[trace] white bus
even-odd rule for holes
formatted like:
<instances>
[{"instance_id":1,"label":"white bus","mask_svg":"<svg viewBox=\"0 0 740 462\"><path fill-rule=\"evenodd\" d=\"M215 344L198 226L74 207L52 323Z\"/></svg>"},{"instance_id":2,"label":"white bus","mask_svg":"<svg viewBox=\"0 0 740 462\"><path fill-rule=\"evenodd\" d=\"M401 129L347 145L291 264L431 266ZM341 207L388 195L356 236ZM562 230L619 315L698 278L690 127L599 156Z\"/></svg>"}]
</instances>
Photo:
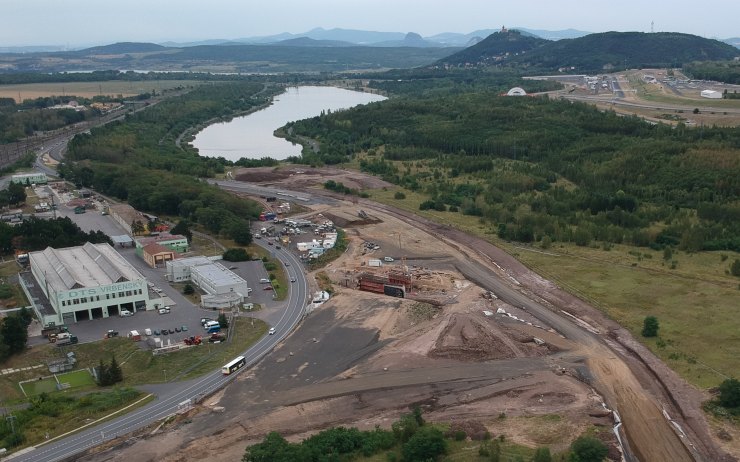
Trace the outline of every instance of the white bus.
<instances>
[{"instance_id":1,"label":"white bus","mask_svg":"<svg viewBox=\"0 0 740 462\"><path fill-rule=\"evenodd\" d=\"M222 373L225 375L229 375L237 370L241 368L246 364L246 360L243 356L239 356L233 360L222 367Z\"/></svg>"}]
</instances>

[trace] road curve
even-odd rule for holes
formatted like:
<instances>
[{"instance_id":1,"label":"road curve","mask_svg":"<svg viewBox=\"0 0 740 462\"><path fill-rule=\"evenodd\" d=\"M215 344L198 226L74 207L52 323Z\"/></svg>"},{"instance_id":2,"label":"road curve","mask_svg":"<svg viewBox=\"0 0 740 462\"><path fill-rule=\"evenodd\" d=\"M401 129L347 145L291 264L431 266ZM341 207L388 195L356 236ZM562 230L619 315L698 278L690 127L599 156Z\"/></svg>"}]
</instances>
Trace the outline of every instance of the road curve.
<instances>
[{"instance_id":1,"label":"road curve","mask_svg":"<svg viewBox=\"0 0 740 462\"><path fill-rule=\"evenodd\" d=\"M154 400L139 409L69 436L27 449L12 458L15 462L53 462L71 458L80 453L104 442L139 429L175 413L181 403L191 399L195 401L225 386L237 376L239 372L228 376L222 375L219 369L204 376L190 381L170 383L167 388L157 387L163 390L157 393ZM247 366L242 371L255 364L291 332L302 318L309 294L308 283L304 273L294 269L290 274L296 278L296 282L290 284L289 296L280 319L274 326L276 330L276 335L266 335L242 354L246 358ZM300 268L300 261L288 251L269 248L282 263L289 262L293 268Z\"/></svg>"}]
</instances>

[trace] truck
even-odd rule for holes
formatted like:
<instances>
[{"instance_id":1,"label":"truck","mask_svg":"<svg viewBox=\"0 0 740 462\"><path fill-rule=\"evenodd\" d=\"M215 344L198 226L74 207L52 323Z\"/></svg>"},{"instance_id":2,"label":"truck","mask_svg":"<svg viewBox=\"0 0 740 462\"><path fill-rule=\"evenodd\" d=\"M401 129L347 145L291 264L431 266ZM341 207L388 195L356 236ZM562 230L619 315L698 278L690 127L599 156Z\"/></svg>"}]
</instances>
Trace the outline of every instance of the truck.
<instances>
[{"instance_id":1,"label":"truck","mask_svg":"<svg viewBox=\"0 0 740 462\"><path fill-rule=\"evenodd\" d=\"M221 328L220 325L211 325L206 328L206 333L211 334L215 333L220 332Z\"/></svg>"},{"instance_id":2,"label":"truck","mask_svg":"<svg viewBox=\"0 0 740 462\"><path fill-rule=\"evenodd\" d=\"M67 327L62 325L58 325L60 326L52 326L46 327L42 329L42 336L49 338L53 335L59 334L59 333L68 331Z\"/></svg>"},{"instance_id":3,"label":"truck","mask_svg":"<svg viewBox=\"0 0 740 462\"><path fill-rule=\"evenodd\" d=\"M55 344L58 346L61 346L73 344L77 344L78 340L77 336L72 335L68 335L70 336L55 340Z\"/></svg>"}]
</instances>

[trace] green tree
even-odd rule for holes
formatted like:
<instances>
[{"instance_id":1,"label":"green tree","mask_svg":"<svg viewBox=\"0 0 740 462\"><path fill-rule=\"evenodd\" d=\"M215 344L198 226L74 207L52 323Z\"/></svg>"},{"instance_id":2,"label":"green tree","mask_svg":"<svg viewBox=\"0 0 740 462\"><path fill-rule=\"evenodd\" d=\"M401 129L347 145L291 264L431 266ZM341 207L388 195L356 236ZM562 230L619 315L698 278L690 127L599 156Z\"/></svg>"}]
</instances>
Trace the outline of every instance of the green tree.
<instances>
[{"instance_id":1,"label":"green tree","mask_svg":"<svg viewBox=\"0 0 740 462\"><path fill-rule=\"evenodd\" d=\"M730 268L730 271L733 276L740 277L740 259L736 259L733 263Z\"/></svg>"},{"instance_id":2,"label":"green tree","mask_svg":"<svg viewBox=\"0 0 740 462\"><path fill-rule=\"evenodd\" d=\"M183 236L187 238L188 242L192 241L192 233L190 229L190 223L186 220L181 220L169 231L173 234L178 234Z\"/></svg>"},{"instance_id":3,"label":"green tree","mask_svg":"<svg viewBox=\"0 0 740 462\"><path fill-rule=\"evenodd\" d=\"M110 384L114 384L123 381L123 375L122 370L115 357L113 354L109 367L108 365L108 373Z\"/></svg>"},{"instance_id":4,"label":"green tree","mask_svg":"<svg viewBox=\"0 0 740 462\"><path fill-rule=\"evenodd\" d=\"M608 455L608 449L606 445L596 438L588 436L582 436L575 440L571 445L571 453L569 459L570 462L602 462L604 458Z\"/></svg>"},{"instance_id":5,"label":"green tree","mask_svg":"<svg viewBox=\"0 0 740 462\"><path fill-rule=\"evenodd\" d=\"M730 378L725 380L720 384L719 389L720 394L719 397L719 401L722 406L728 408L740 408L740 381L734 378Z\"/></svg>"},{"instance_id":6,"label":"green tree","mask_svg":"<svg viewBox=\"0 0 740 462\"><path fill-rule=\"evenodd\" d=\"M490 453L490 460L493 462L500 462L501 458L501 448L500 443L498 439L496 439L491 442Z\"/></svg>"},{"instance_id":7,"label":"green tree","mask_svg":"<svg viewBox=\"0 0 740 462\"><path fill-rule=\"evenodd\" d=\"M25 188L22 184L16 183L10 183L7 188L8 194L8 200L11 205L13 205L25 202L26 198Z\"/></svg>"},{"instance_id":8,"label":"green tree","mask_svg":"<svg viewBox=\"0 0 740 462\"><path fill-rule=\"evenodd\" d=\"M137 235L143 234L145 230L145 228L143 224L140 220L136 220L132 222L131 226L131 230L132 234Z\"/></svg>"},{"instance_id":9,"label":"green tree","mask_svg":"<svg viewBox=\"0 0 740 462\"><path fill-rule=\"evenodd\" d=\"M432 427L426 426L419 429L402 447L402 452L404 461L411 462L419 461L424 462L431 460L435 460L437 456L444 454L446 451L446 442L443 434L439 429Z\"/></svg>"},{"instance_id":10,"label":"green tree","mask_svg":"<svg viewBox=\"0 0 740 462\"><path fill-rule=\"evenodd\" d=\"M187 283L186 283L183 289L183 294L187 295L191 295L195 293L195 289L194 288L191 284Z\"/></svg>"},{"instance_id":11,"label":"green tree","mask_svg":"<svg viewBox=\"0 0 740 462\"><path fill-rule=\"evenodd\" d=\"M299 457L298 446L287 442L281 435L276 432L270 432L262 442L248 447L247 448L241 462L301 462L307 459Z\"/></svg>"},{"instance_id":12,"label":"green tree","mask_svg":"<svg viewBox=\"0 0 740 462\"><path fill-rule=\"evenodd\" d=\"M13 354L21 352L25 349L28 336L27 326L25 324L23 319L17 315L13 315L5 318L0 329L0 334L5 344L7 345L9 354Z\"/></svg>"},{"instance_id":13,"label":"green tree","mask_svg":"<svg viewBox=\"0 0 740 462\"><path fill-rule=\"evenodd\" d=\"M229 323L227 318L225 314L224 313L220 313L217 319L218 322L221 328L226 329L229 327Z\"/></svg>"},{"instance_id":14,"label":"green tree","mask_svg":"<svg viewBox=\"0 0 740 462\"><path fill-rule=\"evenodd\" d=\"M535 452L532 462L552 462L552 457L549 448L545 447L539 447Z\"/></svg>"},{"instance_id":15,"label":"green tree","mask_svg":"<svg viewBox=\"0 0 740 462\"><path fill-rule=\"evenodd\" d=\"M26 307L24 306L19 310L17 314L21 319L26 328L30 325L33 320L33 315L31 311Z\"/></svg>"},{"instance_id":16,"label":"green tree","mask_svg":"<svg viewBox=\"0 0 740 462\"><path fill-rule=\"evenodd\" d=\"M108 371L108 367L103 361L101 357L97 370L98 386L106 386L110 385L110 375Z\"/></svg>"},{"instance_id":17,"label":"green tree","mask_svg":"<svg viewBox=\"0 0 740 462\"><path fill-rule=\"evenodd\" d=\"M228 233L230 237L234 240L236 244L243 246L247 246L251 244L253 237L251 231L248 226L246 222L242 220L238 220L229 225L228 229Z\"/></svg>"},{"instance_id":18,"label":"green tree","mask_svg":"<svg viewBox=\"0 0 740 462\"><path fill-rule=\"evenodd\" d=\"M645 337L657 337L659 328L659 323L657 318L653 316L647 316L644 320L642 334Z\"/></svg>"},{"instance_id":19,"label":"green tree","mask_svg":"<svg viewBox=\"0 0 740 462\"><path fill-rule=\"evenodd\" d=\"M223 257L224 261L236 262L247 261L251 258L248 253L245 249L241 248L230 248L224 252Z\"/></svg>"},{"instance_id":20,"label":"green tree","mask_svg":"<svg viewBox=\"0 0 740 462\"><path fill-rule=\"evenodd\" d=\"M392 430L397 441L404 443L408 441L419 429L419 425L412 414L403 414L400 419L392 424Z\"/></svg>"}]
</instances>

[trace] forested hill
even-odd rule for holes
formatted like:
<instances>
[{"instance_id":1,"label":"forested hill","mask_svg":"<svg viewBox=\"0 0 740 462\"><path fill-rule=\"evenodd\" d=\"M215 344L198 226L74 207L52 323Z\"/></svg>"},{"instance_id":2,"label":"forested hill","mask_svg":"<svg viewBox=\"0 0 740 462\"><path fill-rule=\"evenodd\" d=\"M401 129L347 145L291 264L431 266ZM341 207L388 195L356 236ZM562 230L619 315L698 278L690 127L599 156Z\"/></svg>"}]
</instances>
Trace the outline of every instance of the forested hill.
<instances>
[{"instance_id":1,"label":"forested hill","mask_svg":"<svg viewBox=\"0 0 740 462\"><path fill-rule=\"evenodd\" d=\"M722 42L688 34L672 33L611 32L592 34L580 38L548 41L521 36L515 31L504 33L496 33L479 43L440 61L449 64L460 65L468 63L484 66L503 63L509 65L541 71L554 71L565 68L575 72L597 72L605 70L646 67L679 67L685 63L696 61L730 60L740 55L737 48Z\"/></svg>"},{"instance_id":2,"label":"forested hill","mask_svg":"<svg viewBox=\"0 0 740 462\"><path fill-rule=\"evenodd\" d=\"M549 43L549 41L529 35L525 35L516 30L496 32L474 45L460 51L440 60L439 64L454 65L452 66L471 64L487 65L496 63L504 59L508 56L516 55L520 53L524 53Z\"/></svg>"},{"instance_id":3,"label":"forested hill","mask_svg":"<svg viewBox=\"0 0 740 462\"><path fill-rule=\"evenodd\" d=\"M557 69L563 67L574 67L579 71L596 71L613 68L666 67L680 67L682 64L697 61L728 60L740 55L740 51L725 43L688 34L673 33L608 32L588 35L581 38L551 42L525 55L515 58L516 62L530 66Z\"/></svg>"},{"instance_id":4,"label":"forested hill","mask_svg":"<svg viewBox=\"0 0 740 462\"><path fill-rule=\"evenodd\" d=\"M152 43L124 42L109 44L111 45L99 46L80 50L74 53L86 56L89 55L113 54L136 53L146 53L166 50L166 47Z\"/></svg>"}]
</instances>

